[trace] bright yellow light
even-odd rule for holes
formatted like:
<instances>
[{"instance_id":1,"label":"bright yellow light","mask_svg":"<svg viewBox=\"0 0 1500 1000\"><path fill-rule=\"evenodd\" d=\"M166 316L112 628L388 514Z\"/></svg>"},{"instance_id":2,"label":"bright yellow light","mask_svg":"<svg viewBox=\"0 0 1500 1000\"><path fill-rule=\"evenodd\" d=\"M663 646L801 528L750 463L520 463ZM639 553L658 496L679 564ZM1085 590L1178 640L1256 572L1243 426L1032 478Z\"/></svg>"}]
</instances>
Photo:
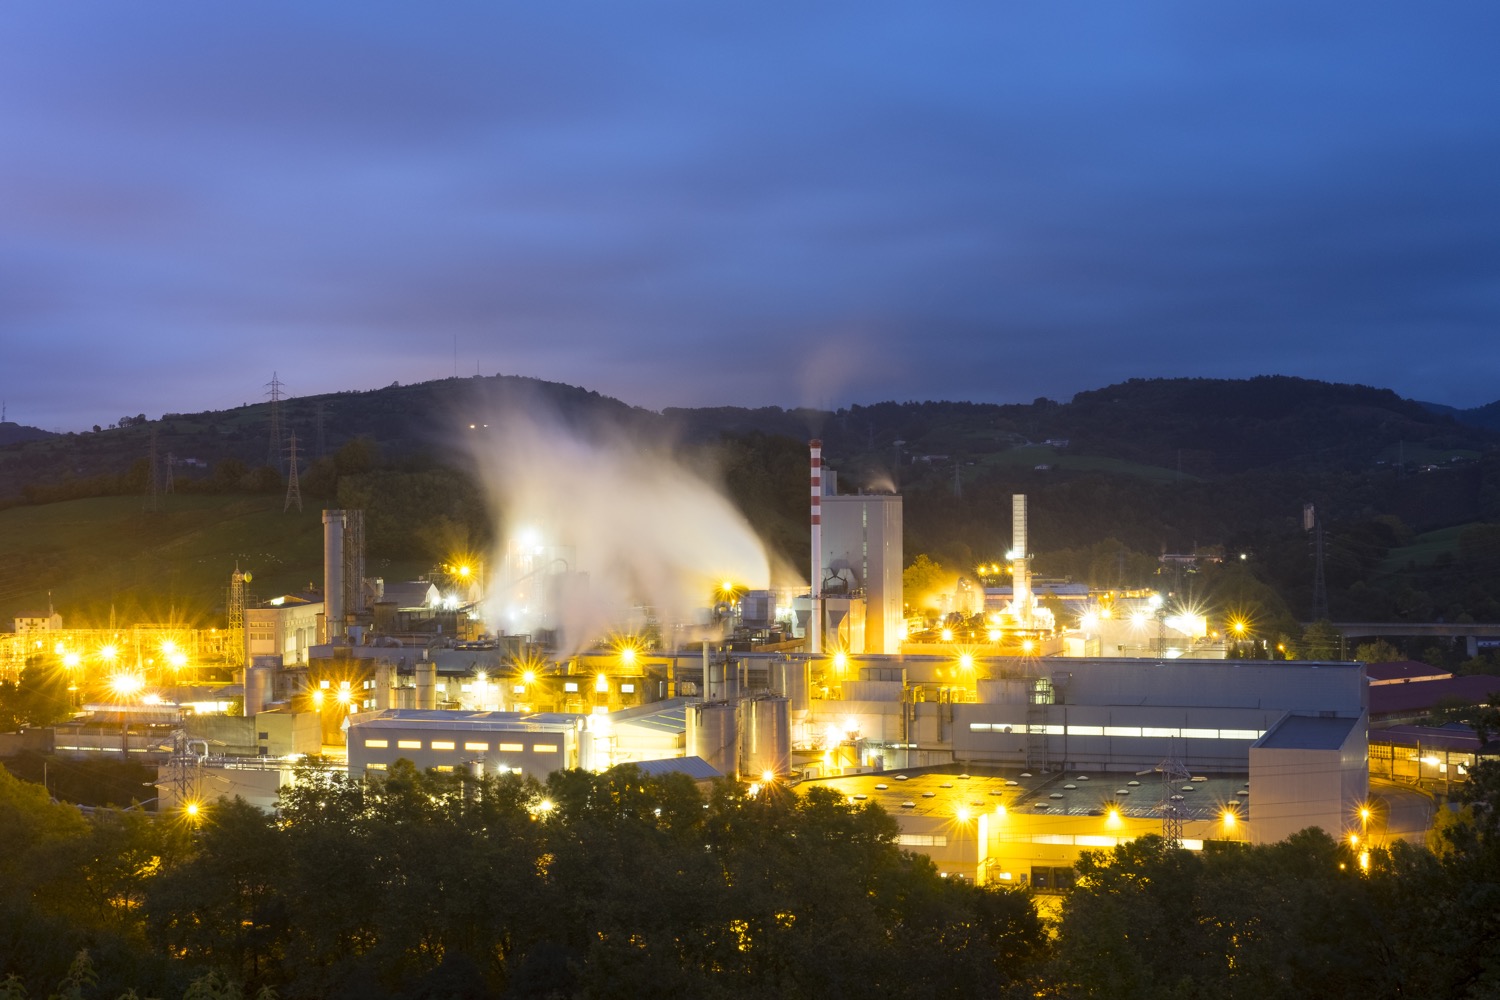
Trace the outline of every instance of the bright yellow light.
<instances>
[{"instance_id":1,"label":"bright yellow light","mask_svg":"<svg viewBox=\"0 0 1500 1000\"><path fill-rule=\"evenodd\" d=\"M1029 639L1023 641L1022 648L1023 653L1031 653L1034 649L1034 642Z\"/></svg>"},{"instance_id":2,"label":"bright yellow light","mask_svg":"<svg viewBox=\"0 0 1500 1000\"><path fill-rule=\"evenodd\" d=\"M315 689L312 694L312 700L315 707L320 708L322 707L324 700L324 694L322 688L318 689Z\"/></svg>"},{"instance_id":3,"label":"bright yellow light","mask_svg":"<svg viewBox=\"0 0 1500 1000\"><path fill-rule=\"evenodd\" d=\"M601 673L596 676L595 683L595 689L596 693L607 693L609 690L609 681L606 674Z\"/></svg>"},{"instance_id":4,"label":"bright yellow light","mask_svg":"<svg viewBox=\"0 0 1500 1000\"><path fill-rule=\"evenodd\" d=\"M625 646L620 651L620 656L621 660L624 665L631 666L635 664L637 659L637 651L635 647L631 646Z\"/></svg>"},{"instance_id":5,"label":"bright yellow light","mask_svg":"<svg viewBox=\"0 0 1500 1000\"><path fill-rule=\"evenodd\" d=\"M1360 840L1358 834L1352 833L1348 837L1351 848L1355 848L1358 847Z\"/></svg>"},{"instance_id":6,"label":"bright yellow light","mask_svg":"<svg viewBox=\"0 0 1500 1000\"><path fill-rule=\"evenodd\" d=\"M761 779L763 783L768 785L774 783L775 779L775 772L771 770L762 771Z\"/></svg>"},{"instance_id":7,"label":"bright yellow light","mask_svg":"<svg viewBox=\"0 0 1500 1000\"><path fill-rule=\"evenodd\" d=\"M457 567L457 574L461 577L466 578L470 576L472 571L470 566L466 564L463 564Z\"/></svg>"},{"instance_id":8,"label":"bright yellow light","mask_svg":"<svg viewBox=\"0 0 1500 1000\"><path fill-rule=\"evenodd\" d=\"M991 642L999 642L1003 635L1002 631L998 629L991 629L988 633L988 637Z\"/></svg>"},{"instance_id":9,"label":"bright yellow light","mask_svg":"<svg viewBox=\"0 0 1500 1000\"><path fill-rule=\"evenodd\" d=\"M842 650L835 653L832 659L833 665L837 674L843 675L847 669L848 665L848 655Z\"/></svg>"},{"instance_id":10,"label":"bright yellow light","mask_svg":"<svg viewBox=\"0 0 1500 1000\"><path fill-rule=\"evenodd\" d=\"M1362 851L1358 857L1358 862L1361 869L1365 871L1368 871L1370 867L1370 855L1368 851Z\"/></svg>"},{"instance_id":11,"label":"bright yellow light","mask_svg":"<svg viewBox=\"0 0 1500 1000\"><path fill-rule=\"evenodd\" d=\"M99 655L102 659L108 662L112 662L118 657L118 650L116 646L112 644L106 644L100 648Z\"/></svg>"},{"instance_id":12,"label":"bright yellow light","mask_svg":"<svg viewBox=\"0 0 1500 1000\"><path fill-rule=\"evenodd\" d=\"M1085 612L1080 618L1079 624L1081 629L1088 630L1095 629L1098 625L1099 617L1095 612Z\"/></svg>"},{"instance_id":13,"label":"bright yellow light","mask_svg":"<svg viewBox=\"0 0 1500 1000\"><path fill-rule=\"evenodd\" d=\"M184 811L189 817L196 818L200 812L200 805L196 802L187 802L184 807Z\"/></svg>"},{"instance_id":14,"label":"bright yellow light","mask_svg":"<svg viewBox=\"0 0 1500 1000\"><path fill-rule=\"evenodd\" d=\"M522 675L522 680L524 684L529 685L535 683L536 679L536 673L532 670L525 670Z\"/></svg>"},{"instance_id":15,"label":"bright yellow light","mask_svg":"<svg viewBox=\"0 0 1500 1000\"><path fill-rule=\"evenodd\" d=\"M63 661L65 667L70 668L75 668L80 665L81 660L80 656L75 652L69 652L64 656Z\"/></svg>"},{"instance_id":16,"label":"bright yellow light","mask_svg":"<svg viewBox=\"0 0 1500 1000\"><path fill-rule=\"evenodd\" d=\"M1239 619L1235 619L1230 622L1230 629L1238 636L1243 636L1247 628L1247 623L1243 620Z\"/></svg>"},{"instance_id":17,"label":"bright yellow light","mask_svg":"<svg viewBox=\"0 0 1500 1000\"><path fill-rule=\"evenodd\" d=\"M336 699L339 704L345 706L349 705L352 699L352 692L346 687L341 687L337 693Z\"/></svg>"},{"instance_id":18,"label":"bright yellow light","mask_svg":"<svg viewBox=\"0 0 1500 1000\"><path fill-rule=\"evenodd\" d=\"M554 808L554 803L549 799L542 799L537 805L537 810L544 813L549 812Z\"/></svg>"},{"instance_id":19,"label":"bright yellow light","mask_svg":"<svg viewBox=\"0 0 1500 1000\"><path fill-rule=\"evenodd\" d=\"M162 641L160 648L164 655L170 656L177 651L177 645L172 639L167 639Z\"/></svg>"},{"instance_id":20,"label":"bright yellow light","mask_svg":"<svg viewBox=\"0 0 1500 1000\"><path fill-rule=\"evenodd\" d=\"M183 652L174 651L168 657L170 665L175 669L180 669L187 664L187 657Z\"/></svg>"},{"instance_id":21,"label":"bright yellow light","mask_svg":"<svg viewBox=\"0 0 1500 1000\"><path fill-rule=\"evenodd\" d=\"M956 812L956 818L961 823L967 823L971 817L971 811L966 807L960 807Z\"/></svg>"},{"instance_id":22,"label":"bright yellow light","mask_svg":"<svg viewBox=\"0 0 1500 1000\"><path fill-rule=\"evenodd\" d=\"M144 686L144 679L134 674L116 674L109 679L109 685L116 695L123 697L128 697L141 691Z\"/></svg>"},{"instance_id":23,"label":"bright yellow light","mask_svg":"<svg viewBox=\"0 0 1500 1000\"><path fill-rule=\"evenodd\" d=\"M1234 811L1226 809L1222 814L1221 818L1222 824L1226 829L1233 829L1236 825L1238 820L1237 815Z\"/></svg>"},{"instance_id":24,"label":"bright yellow light","mask_svg":"<svg viewBox=\"0 0 1500 1000\"><path fill-rule=\"evenodd\" d=\"M965 670L973 670L974 666L974 659L971 654L965 653L959 657L959 666Z\"/></svg>"},{"instance_id":25,"label":"bright yellow light","mask_svg":"<svg viewBox=\"0 0 1500 1000\"><path fill-rule=\"evenodd\" d=\"M1359 813L1361 820L1367 822L1369 819L1371 814L1370 810L1367 806L1360 808Z\"/></svg>"},{"instance_id":26,"label":"bright yellow light","mask_svg":"<svg viewBox=\"0 0 1500 1000\"><path fill-rule=\"evenodd\" d=\"M995 815L999 818L1004 818L1007 814L1007 808L1002 804L996 806L995 811Z\"/></svg>"},{"instance_id":27,"label":"bright yellow light","mask_svg":"<svg viewBox=\"0 0 1500 1000\"><path fill-rule=\"evenodd\" d=\"M1107 828L1119 828L1122 824L1122 819L1118 808L1111 808L1106 811L1105 819Z\"/></svg>"},{"instance_id":28,"label":"bright yellow light","mask_svg":"<svg viewBox=\"0 0 1500 1000\"><path fill-rule=\"evenodd\" d=\"M941 632L941 637L944 642L953 640L953 633L951 629L945 628Z\"/></svg>"},{"instance_id":29,"label":"bright yellow light","mask_svg":"<svg viewBox=\"0 0 1500 1000\"><path fill-rule=\"evenodd\" d=\"M731 593L734 589L734 585L733 581L727 579L722 581L721 586L721 590L726 593Z\"/></svg>"}]
</instances>

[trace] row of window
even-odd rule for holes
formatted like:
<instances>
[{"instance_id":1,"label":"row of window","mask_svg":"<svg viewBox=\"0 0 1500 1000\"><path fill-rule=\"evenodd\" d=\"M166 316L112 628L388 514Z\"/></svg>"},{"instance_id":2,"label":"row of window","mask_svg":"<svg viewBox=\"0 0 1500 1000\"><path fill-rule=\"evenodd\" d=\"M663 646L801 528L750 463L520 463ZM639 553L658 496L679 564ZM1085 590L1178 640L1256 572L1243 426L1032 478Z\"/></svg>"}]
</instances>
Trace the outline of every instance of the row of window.
<instances>
[{"instance_id":1,"label":"row of window","mask_svg":"<svg viewBox=\"0 0 1500 1000\"><path fill-rule=\"evenodd\" d=\"M1135 738L1174 738L1240 740L1252 741L1264 736L1265 730L1156 727L1068 725L1052 724L1029 726L1023 723L969 723L970 732L988 732L1061 736L1097 736Z\"/></svg>"},{"instance_id":2,"label":"row of window","mask_svg":"<svg viewBox=\"0 0 1500 1000\"><path fill-rule=\"evenodd\" d=\"M435 751L454 751L459 747L455 740L430 740L426 748ZM515 753L526 752L527 748L524 744L502 742L493 745L496 752ZM489 752L492 746L489 742L464 741L461 748L467 752ZM559 745L538 743L530 746L530 753L555 753L560 751ZM420 750L424 748L422 740L397 740L396 745L398 749ZM387 749L390 745L387 739L366 738L363 743L366 748L377 749Z\"/></svg>"},{"instance_id":3,"label":"row of window","mask_svg":"<svg viewBox=\"0 0 1500 1000\"><path fill-rule=\"evenodd\" d=\"M898 846L921 847L947 847L947 837L943 835L899 834L897 840Z\"/></svg>"}]
</instances>

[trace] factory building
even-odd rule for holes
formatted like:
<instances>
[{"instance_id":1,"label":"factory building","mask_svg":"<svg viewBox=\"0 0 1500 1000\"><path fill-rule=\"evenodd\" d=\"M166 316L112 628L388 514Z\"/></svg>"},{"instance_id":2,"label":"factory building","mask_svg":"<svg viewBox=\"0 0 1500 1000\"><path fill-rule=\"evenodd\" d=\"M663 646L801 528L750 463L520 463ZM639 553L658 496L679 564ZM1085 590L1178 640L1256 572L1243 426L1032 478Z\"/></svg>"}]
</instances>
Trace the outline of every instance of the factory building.
<instances>
[{"instance_id":1,"label":"factory building","mask_svg":"<svg viewBox=\"0 0 1500 1000\"><path fill-rule=\"evenodd\" d=\"M288 595L273 598L254 607L247 607L244 612L247 661L265 662L264 657L279 658L279 665L290 666L307 665L310 647L317 643L320 624L324 614L324 603L310 595Z\"/></svg>"},{"instance_id":2,"label":"factory building","mask_svg":"<svg viewBox=\"0 0 1500 1000\"><path fill-rule=\"evenodd\" d=\"M351 775L384 771L397 759L407 759L423 770L453 771L461 768L489 773L521 772L543 778L553 771L575 768L593 763L582 756L586 717L555 713L531 714L516 712L459 712L413 709L390 709L354 717L349 727L348 763Z\"/></svg>"},{"instance_id":3,"label":"factory building","mask_svg":"<svg viewBox=\"0 0 1500 1000\"><path fill-rule=\"evenodd\" d=\"M896 654L905 636L902 578L903 564L902 497L894 494L861 494L822 497L823 533L822 590L826 606L827 635L838 636L844 618L855 613L862 624L862 636L851 635L842 648L873 654ZM852 599L862 605L856 613L849 608ZM827 649L841 648L829 641Z\"/></svg>"}]
</instances>

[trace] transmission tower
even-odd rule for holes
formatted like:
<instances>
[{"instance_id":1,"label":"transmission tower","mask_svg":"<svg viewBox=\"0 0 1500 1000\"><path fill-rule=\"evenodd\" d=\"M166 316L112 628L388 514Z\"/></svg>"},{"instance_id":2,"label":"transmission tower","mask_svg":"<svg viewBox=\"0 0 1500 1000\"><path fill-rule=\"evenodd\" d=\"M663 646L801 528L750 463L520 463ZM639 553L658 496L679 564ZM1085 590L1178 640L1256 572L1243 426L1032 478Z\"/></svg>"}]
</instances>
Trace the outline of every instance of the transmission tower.
<instances>
[{"instance_id":1,"label":"transmission tower","mask_svg":"<svg viewBox=\"0 0 1500 1000\"><path fill-rule=\"evenodd\" d=\"M284 505L284 514L289 510L294 503L300 513L303 508L298 479L298 460L297 437L294 431L290 436L289 451L289 468L286 499Z\"/></svg>"},{"instance_id":2,"label":"transmission tower","mask_svg":"<svg viewBox=\"0 0 1500 1000\"><path fill-rule=\"evenodd\" d=\"M231 579L226 607L227 613L227 632L224 653L227 664L232 667L243 666L245 655L245 640L244 615L247 602L247 587L252 578L249 572L241 571L237 564Z\"/></svg>"},{"instance_id":3,"label":"transmission tower","mask_svg":"<svg viewBox=\"0 0 1500 1000\"><path fill-rule=\"evenodd\" d=\"M148 464L149 492L146 510L153 512L159 511L159 487L157 448L157 429L153 426L150 431L149 438Z\"/></svg>"},{"instance_id":4,"label":"transmission tower","mask_svg":"<svg viewBox=\"0 0 1500 1000\"><path fill-rule=\"evenodd\" d=\"M169 451L166 457L166 472L163 485L163 494L174 494L174 483L175 477L173 471L175 464L175 454Z\"/></svg>"},{"instance_id":5,"label":"transmission tower","mask_svg":"<svg viewBox=\"0 0 1500 1000\"><path fill-rule=\"evenodd\" d=\"M320 399L316 404L315 413L316 432L315 447L315 458L322 458L325 454L324 405Z\"/></svg>"},{"instance_id":6,"label":"transmission tower","mask_svg":"<svg viewBox=\"0 0 1500 1000\"><path fill-rule=\"evenodd\" d=\"M1180 788L1181 783L1190 779L1191 774L1176 756L1169 756L1154 767L1138 772L1138 776L1159 772L1162 777L1162 789L1159 807L1162 817L1162 837L1170 846L1181 847L1185 806L1185 800Z\"/></svg>"},{"instance_id":7,"label":"transmission tower","mask_svg":"<svg viewBox=\"0 0 1500 1000\"><path fill-rule=\"evenodd\" d=\"M266 386L270 400L270 434L268 458L268 465L284 473L284 468L282 464L283 446L280 418L280 401L283 397L284 384L280 382L277 373L273 371L273 378Z\"/></svg>"},{"instance_id":8,"label":"transmission tower","mask_svg":"<svg viewBox=\"0 0 1500 1000\"><path fill-rule=\"evenodd\" d=\"M1324 534L1321 518L1312 504L1306 504L1304 508L1304 528L1312 533L1314 550L1314 571L1312 617L1313 622L1328 620L1330 616L1329 612L1324 569Z\"/></svg>"}]
</instances>

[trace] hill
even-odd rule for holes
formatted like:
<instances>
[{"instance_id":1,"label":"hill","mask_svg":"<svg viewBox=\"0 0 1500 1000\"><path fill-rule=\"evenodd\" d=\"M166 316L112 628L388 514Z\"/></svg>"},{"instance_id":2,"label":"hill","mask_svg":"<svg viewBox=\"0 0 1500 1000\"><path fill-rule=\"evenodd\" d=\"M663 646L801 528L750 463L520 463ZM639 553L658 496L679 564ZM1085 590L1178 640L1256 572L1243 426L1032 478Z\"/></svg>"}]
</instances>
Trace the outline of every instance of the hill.
<instances>
[{"instance_id":1,"label":"hill","mask_svg":"<svg viewBox=\"0 0 1500 1000\"><path fill-rule=\"evenodd\" d=\"M47 438L57 436L52 432L7 421L0 422L0 447L30 441L43 440Z\"/></svg>"},{"instance_id":2,"label":"hill","mask_svg":"<svg viewBox=\"0 0 1500 1000\"><path fill-rule=\"evenodd\" d=\"M844 490L897 487L906 497L906 553L924 552L958 570L1001 557L1010 544L1010 494L1031 496L1031 536L1039 570L1107 585L1151 583L1186 592L1203 589L1212 573L1153 581L1161 552L1244 552L1239 591L1254 590L1289 622L1311 606L1312 552L1300 522L1303 503L1315 503L1327 531L1326 575L1335 617L1471 616L1500 619L1500 560L1489 557L1487 526L1500 523L1500 435L1381 389L1287 378L1135 380L1057 401L1005 405L934 401L853 406L835 411L729 408L641 410L581 388L496 375L284 400L278 415L285 435L298 435L302 489L313 525L318 505L367 508L372 566L385 559L390 575L431 566L457 547L486 545L497 516L472 481L464 439L509 398L542 402L566 420L600 421L676 437L695 463L716 466L755 528L792 563L805 566L805 441L817 434ZM299 518L279 515L284 480L271 464L269 403L0 446L0 544L16 555L0 577L0 616L94 575L96 596L77 595L96 610L110 587L201 608L216 606L234 559L246 556L261 580L293 590L318 571L315 531L303 537ZM159 516L142 512L153 431L163 484L169 455L175 492ZM1447 531L1441 548L1415 544L1418 533Z\"/></svg>"}]
</instances>

